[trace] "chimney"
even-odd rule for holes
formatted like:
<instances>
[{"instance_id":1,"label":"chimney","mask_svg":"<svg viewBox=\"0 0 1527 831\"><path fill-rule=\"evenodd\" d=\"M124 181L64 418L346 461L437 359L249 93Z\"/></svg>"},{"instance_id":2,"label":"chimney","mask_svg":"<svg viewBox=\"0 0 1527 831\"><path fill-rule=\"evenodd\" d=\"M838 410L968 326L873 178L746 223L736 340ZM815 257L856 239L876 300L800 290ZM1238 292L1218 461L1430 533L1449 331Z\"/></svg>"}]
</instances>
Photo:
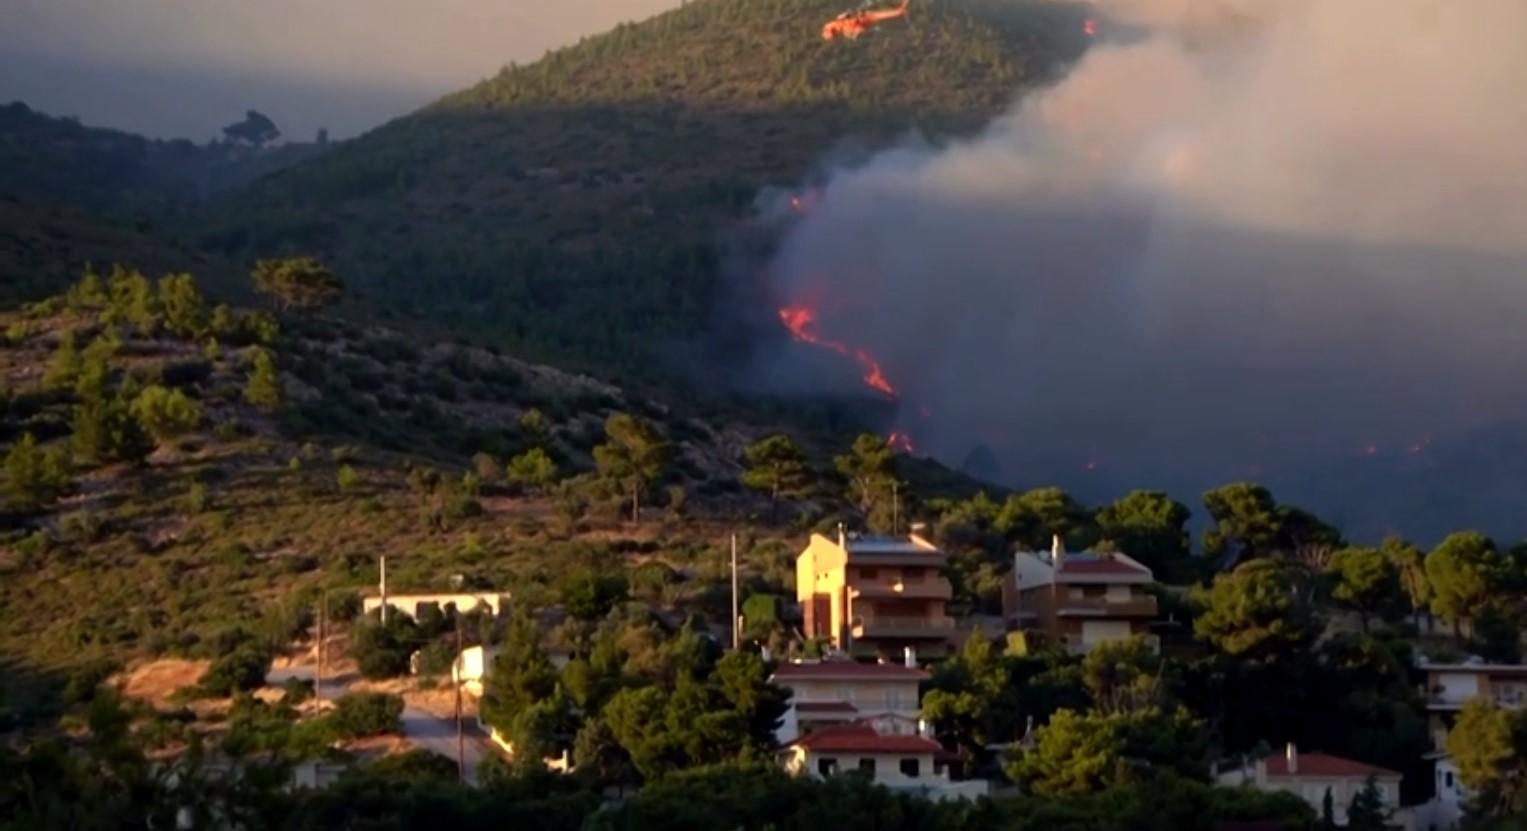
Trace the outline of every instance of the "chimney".
<instances>
[{"instance_id":1,"label":"chimney","mask_svg":"<svg viewBox=\"0 0 1527 831\"><path fill-rule=\"evenodd\" d=\"M841 522L837 524L838 536L838 543L840 548L845 549L847 540L846 535L845 525Z\"/></svg>"},{"instance_id":2,"label":"chimney","mask_svg":"<svg viewBox=\"0 0 1527 831\"><path fill-rule=\"evenodd\" d=\"M771 651L768 645L763 645L760 649L760 657L765 663L770 662L772 658Z\"/></svg>"},{"instance_id":3,"label":"chimney","mask_svg":"<svg viewBox=\"0 0 1527 831\"><path fill-rule=\"evenodd\" d=\"M924 738L933 738L933 730L931 724L925 719L919 718L917 726L918 735Z\"/></svg>"},{"instance_id":4,"label":"chimney","mask_svg":"<svg viewBox=\"0 0 1527 831\"><path fill-rule=\"evenodd\" d=\"M915 648L910 646L904 647L904 665L908 668L917 668L918 664Z\"/></svg>"},{"instance_id":5,"label":"chimney","mask_svg":"<svg viewBox=\"0 0 1527 831\"><path fill-rule=\"evenodd\" d=\"M1063 544L1058 534L1052 535L1052 565L1056 570L1060 569L1063 562L1065 553Z\"/></svg>"},{"instance_id":6,"label":"chimney","mask_svg":"<svg viewBox=\"0 0 1527 831\"><path fill-rule=\"evenodd\" d=\"M1293 741L1286 744L1286 754L1287 770L1290 775L1296 775L1298 771L1298 753L1296 745Z\"/></svg>"}]
</instances>

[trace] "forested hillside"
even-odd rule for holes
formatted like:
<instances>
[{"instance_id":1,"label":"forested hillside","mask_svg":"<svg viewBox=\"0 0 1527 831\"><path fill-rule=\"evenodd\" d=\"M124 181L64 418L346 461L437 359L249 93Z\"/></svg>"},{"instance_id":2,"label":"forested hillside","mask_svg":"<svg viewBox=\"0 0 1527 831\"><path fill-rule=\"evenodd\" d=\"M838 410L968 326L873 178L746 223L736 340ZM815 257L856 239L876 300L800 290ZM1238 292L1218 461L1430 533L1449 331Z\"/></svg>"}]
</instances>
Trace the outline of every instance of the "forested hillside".
<instances>
[{"instance_id":1,"label":"forested hillside","mask_svg":"<svg viewBox=\"0 0 1527 831\"><path fill-rule=\"evenodd\" d=\"M691 341L710 316L721 269L721 233L746 212L763 186L796 184L831 152L874 146L916 129L933 136L974 129L1081 50L1077 10L1060 3L914 4L913 15L855 42L823 43L819 27L840 10L841 0L701 0L642 23L626 25L497 76L348 144L323 158L270 177L217 212L198 239L215 250L241 257L287 252L318 252L355 283L368 301L394 312L462 326L540 356L651 374L660 347Z\"/></svg>"}]
</instances>

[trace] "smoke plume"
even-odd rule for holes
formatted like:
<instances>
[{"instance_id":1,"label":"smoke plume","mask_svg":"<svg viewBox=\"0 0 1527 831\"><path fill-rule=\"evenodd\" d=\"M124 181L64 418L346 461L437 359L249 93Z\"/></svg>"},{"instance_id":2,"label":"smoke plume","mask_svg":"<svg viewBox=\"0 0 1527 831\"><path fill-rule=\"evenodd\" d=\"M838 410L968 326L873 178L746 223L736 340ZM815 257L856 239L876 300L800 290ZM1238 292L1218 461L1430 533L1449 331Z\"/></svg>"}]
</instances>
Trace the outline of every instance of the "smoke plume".
<instances>
[{"instance_id":1,"label":"smoke plume","mask_svg":"<svg viewBox=\"0 0 1527 831\"><path fill-rule=\"evenodd\" d=\"M783 302L811 302L822 334L872 352L899 391L897 428L911 431L919 449L958 466L976 446L991 449L1010 485L1060 484L1094 500L1135 487L1164 487L1192 505L1203 488L1239 478L1260 481L1364 537L1395 529L1429 538L1452 527L1475 525L1503 534L1527 532L1527 458L1520 456L1527 347L1527 62L1527 4L1517 0L1242 0L1103 0L1097 42L1056 86L1028 96L974 139L936 148L911 139L858 165L830 171L804 216L794 219L767 271Z\"/></svg>"}]
</instances>

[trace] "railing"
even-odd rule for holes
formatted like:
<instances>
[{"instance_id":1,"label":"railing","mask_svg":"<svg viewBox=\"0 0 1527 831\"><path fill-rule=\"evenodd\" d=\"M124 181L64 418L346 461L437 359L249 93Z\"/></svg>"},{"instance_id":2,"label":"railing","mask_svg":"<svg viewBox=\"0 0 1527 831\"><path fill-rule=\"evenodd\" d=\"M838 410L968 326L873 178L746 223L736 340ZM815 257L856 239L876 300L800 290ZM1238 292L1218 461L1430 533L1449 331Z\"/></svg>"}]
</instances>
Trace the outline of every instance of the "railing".
<instances>
[{"instance_id":1,"label":"railing","mask_svg":"<svg viewBox=\"0 0 1527 831\"><path fill-rule=\"evenodd\" d=\"M1158 605L1155 597L1133 597L1127 600L1110 600L1105 597L1086 597L1082 598L1062 597L1056 600L1057 612L1062 615L1069 614L1095 616L1141 617L1155 617L1158 613Z\"/></svg>"},{"instance_id":2,"label":"railing","mask_svg":"<svg viewBox=\"0 0 1527 831\"><path fill-rule=\"evenodd\" d=\"M947 616L922 617L902 616L866 615L853 618L852 623L854 637L893 636L897 635L920 636L947 636L954 631L954 620Z\"/></svg>"},{"instance_id":3,"label":"railing","mask_svg":"<svg viewBox=\"0 0 1527 831\"><path fill-rule=\"evenodd\" d=\"M948 599L952 597L952 586L947 579L940 577L911 581L898 580L890 581L856 581L849 586L852 595L858 597L903 597L941 599Z\"/></svg>"}]
</instances>

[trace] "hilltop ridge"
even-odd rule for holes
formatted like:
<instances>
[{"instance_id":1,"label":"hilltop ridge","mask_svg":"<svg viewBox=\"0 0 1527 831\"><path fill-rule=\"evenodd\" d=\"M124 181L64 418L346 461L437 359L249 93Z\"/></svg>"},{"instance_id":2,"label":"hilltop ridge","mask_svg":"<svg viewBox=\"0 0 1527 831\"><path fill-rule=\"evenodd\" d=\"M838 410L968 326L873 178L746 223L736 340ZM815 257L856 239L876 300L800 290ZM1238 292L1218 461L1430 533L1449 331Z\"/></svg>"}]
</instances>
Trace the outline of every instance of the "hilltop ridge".
<instances>
[{"instance_id":1,"label":"hilltop ridge","mask_svg":"<svg viewBox=\"0 0 1527 831\"><path fill-rule=\"evenodd\" d=\"M279 252L315 252L327 258L379 309L463 328L532 355L625 374L660 375L653 361L665 346L690 341L711 318L722 262L721 234L748 211L762 187L797 183L834 148L878 146L915 130L933 138L974 130L1081 50L1078 25L1060 3L937 3L917 7L910 19L852 43L823 43L819 25L840 10L838 0L701 0L640 23L628 24L494 77L343 145L323 157L277 173L232 199L198 228L200 242L226 255L245 258Z\"/></svg>"}]
</instances>

